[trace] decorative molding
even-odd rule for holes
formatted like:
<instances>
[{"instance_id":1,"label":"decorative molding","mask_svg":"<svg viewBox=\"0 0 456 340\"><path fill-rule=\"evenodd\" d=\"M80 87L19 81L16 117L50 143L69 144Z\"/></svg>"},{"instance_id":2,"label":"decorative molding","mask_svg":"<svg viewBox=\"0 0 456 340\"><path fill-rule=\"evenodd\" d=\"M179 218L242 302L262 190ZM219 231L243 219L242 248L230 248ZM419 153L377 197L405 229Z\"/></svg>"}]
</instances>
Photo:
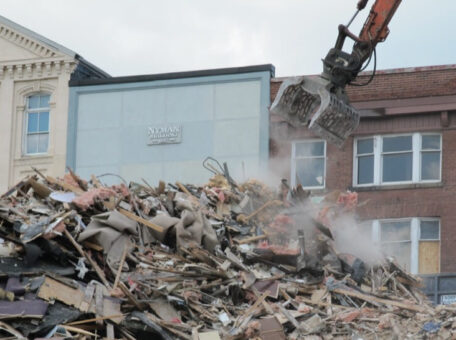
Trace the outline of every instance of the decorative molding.
<instances>
[{"instance_id":1,"label":"decorative molding","mask_svg":"<svg viewBox=\"0 0 456 340\"><path fill-rule=\"evenodd\" d=\"M16 65L16 69L17 77L20 79L24 78L23 77L23 65L18 65L17 67Z\"/></svg>"},{"instance_id":2,"label":"decorative molding","mask_svg":"<svg viewBox=\"0 0 456 340\"><path fill-rule=\"evenodd\" d=\"M40 57L50 58L55 57L59 55L59 53L44 45L30 38L25 36L14 30L4 25L0 25L0 37L1 37L10 42L21 47L30 51Z\"/></svg>"},{"instance_id":3,"label":"decorative molding","mask_svg":"<svg viewBox=\"0 0 456 340\"><path fill-rule=\"evenodd\" d=\"M43 61L31 62L12 64L0 64L0 78L1 80L6 72L11 79L22 79L58 77L60 74L61 76L63 70L67 73L70 74L73 72L77 65L77 61L59 60L53 61ZM63 63L63 69L62 68Z\"/></svg>"},{"instance_id":4,"label":"decorative molding","mask_svg":"<svg viewBox=\"0 0 456 340\"><path fill-rule=\"evenodd\" d=\"M13 80L14 73L13 75L13 70L14 66L12 65L8 65L7 68L8 74L11 80L12 78Z\"/></svg>"},{"instance_id":5,"label":"decorative molding","mask_svg":"<svg viewBox=\"0 0 456 340\"><path fill-rule=\"evenodd\" d=\"M56 73L58 74L56 75L60 75L62 72L61 65L61 61L58 61L54 63Z\"/></svg>"},{"instance_id":6,"label":"decorative molding","mask_svg":"<svg viewBox=\"0 0 456 340\"><path fill-rule=\"evenodd\" d=\"M37 62L36 67L37 76L40 77L42 76L42 63L38 63Z\"/></svg>"},{"instance_id":7,"label":"decorative molding","mask_svg":"<svg viewBox=\"0 0 456 340\"><path fill-rule=\"evenodd\" d=\"M37 80L32 83L29 83L21 87L16 90L16 97L23 98L22 105L17 105L17 112L23 106L25 107L25 100L28 95L41 92L47 93L51 95L50 101L50 107L53 108L55 107L55 98L54 97L56 91L56 87L44 81ZM53 104L54 106L51 106Z\"/></svg>"},{"instance_id":8,"label":"decorative molding","mask_svg":"<svg viewBox=\"0 0 456 340\"><path fill-rule=\"evenodd\" d=\"M32 64L26 64L26 76L29 78L33 77L32 76Z\"/></svg>"},{"instance_id":9,"label":"decorative molding","mask_svg":"<svg viewBox=\"0 0 456 340\"><path fill-rule=\"evenodd\" d=\"M52 71L51 70L51 62L49 61L50 62L45 62L45 67L46 73L49 77L50 76Z\"/></svg>"},{"instance_id":10,"label":"decorative molding","mask_svg":"<svg viewBox=\"0 0 456 340\"><path fill-rule=\"evenodd\" d=\"M72 73L73 69L72 71L71 63L67 61L65 61L64 64L64 69L67 74L68 74Z\"/></svg>"}]
</instances>

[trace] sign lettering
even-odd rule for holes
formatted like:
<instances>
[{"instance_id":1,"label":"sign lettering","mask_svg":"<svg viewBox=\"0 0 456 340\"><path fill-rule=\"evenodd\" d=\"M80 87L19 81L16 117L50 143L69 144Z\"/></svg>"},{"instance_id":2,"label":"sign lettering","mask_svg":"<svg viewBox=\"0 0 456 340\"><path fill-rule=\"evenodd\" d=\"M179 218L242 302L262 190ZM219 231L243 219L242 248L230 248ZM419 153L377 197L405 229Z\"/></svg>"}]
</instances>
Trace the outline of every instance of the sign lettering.
<instances>
[{"instance_id":1,"label":"sign lettering","mask_svg":"<svg viewBox=\"0 0 456 340\"><path fill-rule=\"evenodd\" d=\"M148 127L148 140L147 145L171 144L178 143L182 143L182 127L178 125L167 125L165 126Z\"/></svg>"}]
</instances>

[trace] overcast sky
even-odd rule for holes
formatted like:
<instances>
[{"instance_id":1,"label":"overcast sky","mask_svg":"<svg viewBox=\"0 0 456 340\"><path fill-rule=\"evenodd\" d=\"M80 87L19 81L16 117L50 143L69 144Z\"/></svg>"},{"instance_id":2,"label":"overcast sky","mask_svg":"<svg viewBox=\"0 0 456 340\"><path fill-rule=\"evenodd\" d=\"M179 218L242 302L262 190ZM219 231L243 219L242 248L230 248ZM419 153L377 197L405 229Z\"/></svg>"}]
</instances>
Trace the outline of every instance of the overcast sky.
<instances>
[{"instance_id":1,"label":"overcast sky","mask_svg":"<svg viewBox=\"0 0 456 340\"><path fill-rule=\"evenodd\" d=\"M321 60L336 41L338 23L347 23L355 11L357 0L130 0L126 1L114 0L0 0L1 10L0 14L74 51L114 76L171 72L272 63L276 68L276 76L319 73L321 69ZM390 25L391 32L386 42L377 46L378 64L379 69L456 63L456 34L453 34L456 0L403 0ZM359 14L351 28L357 35L374 1L370 0L367 8Z\"/></svg>"}]
</instances>

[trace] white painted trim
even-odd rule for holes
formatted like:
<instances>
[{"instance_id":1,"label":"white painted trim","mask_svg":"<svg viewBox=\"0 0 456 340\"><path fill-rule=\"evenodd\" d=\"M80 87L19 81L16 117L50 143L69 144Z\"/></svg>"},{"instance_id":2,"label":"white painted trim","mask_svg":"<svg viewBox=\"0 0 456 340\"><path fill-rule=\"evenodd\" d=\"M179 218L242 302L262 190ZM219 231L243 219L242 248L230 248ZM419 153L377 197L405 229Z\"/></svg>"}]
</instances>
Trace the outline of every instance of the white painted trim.
<instances>
[{"instance_id":1,"label":"white painted trim","mask_svg":"<svg viewBox=\"0 0 456 340\"><path fill-rule=\"evenodd\" d=\"M311 190L318 190L325 189L326 185L327 158L327 144L325 140L319 139L313 139L305 139L292 141L291 167L291 173L290 178L292 187L296 187L297 183L296 182L296 160L303 159L316 159L323 158L324 162L323 181L323 186L315 186L311 187L307 186L303 186L304 189ZM296 157L296 144L301 143L310 143L313 142L324 142L323 156L307 157Z\"/></svg>"},{"instance_id":2,"label":"white painted trim","mask_svg":"<svg viewBox=\"0 0 456 340\"><path fill-rule=\"evenodd\" d=\"M437 183L441 182L442 178L442 171L443 147L442 142L443 144L442 134L440 133L422 133L420 134L419 155L420 160L419 165L419 181L423 183ZM422 174L421 172L422 166L421 168L422 160L422 153L425 152L436 152L439 151L440 153L440 168L439 179L435 180L422 180L421 178ZM427 135L428 136L437 135L441 136L440 137L440 149L438 150L430 150L422 151L422 137Z\"/></svg>"},{"instance_id":3,"label":"white painted trim","mask_svg":"<svg viewBox=\"0 0 456 340\"><path fill-rule=\"evenodd\" d=\"M388 186L427 183L441 183L442 179L443 148L442 141L442 133L408 133L379 135L375 135L367 137L354 138L353 159L353 174L352 179L353 187L357 188L377 186ZM400 181L386 182L382 180L383 176L383 155L392 154L408 153L411 151L397 152L391 152L383 153L382 150L384 137L399 137L401 136L412 136L412 180L408 181ZM440 135L440 150L434 150L436 151L440 151L440 178L437 180L421 180L421 171L422 153L421 149L422 143L422 135ZM358 174L357 140L373 138L374 142L374 166L373 183L363 184L357 184ZM434 152L430 150L429 152Z\"/></svg>"},{"instance_id":4,"label":"white painted trim","mask_svg":"<svg viewBox=\"0 0 456 340\"><path fill-rule=\"evenodd\" d=\"M410 272L413 274L419 274L419 245L421 241L428 242L426 241L437 242L440 244L441 236L441 222L440 218L436 217L405 217L407 218L402 218L382 219L372 220L372 239L374 243L381 245L381 222L399 222L410 221L410 241L406 241L388 242L386 243L398 243L411 242L410 265ZM439 239L433 240L420 240L420 227L421 221L439 221ZM439 255L439 269L441 260Z\"/></svg>"},{"instance_id":5,"label":"white painted trim","mask_svg":"<svg viewBox=\"0 0 456 340\"><path fill-rule=\"evenodd\" d=\"M412 159L412 181L415 182L419 182L420 178L420 171L421 165L420 167L421 161L420 155L421 143L421 135L418 133L414 133L412 136L412 148L413 152ZM418 157L415 156L417 155Z\"/></svg>"},{"instance_id":6,"label":"white painted trim","mask_svg":"<svg viewBox=\"0 0 456 340\"><path fill-rule=\"evenodd\" d=\"M412 218L411 223L411 262L410 260L411 265L411 269L410 269L412 274L418 274L419 270L419 238L420 222L418 218Z\"/></svg>"},{"instance_id":7,"label":"white painted trim","mask_svg":"<svg viewBox=\"0 0 456 340\"><path fill-rule=\"evenodd\" d=\"M35 91L28 94L24 97L25 101L25 108L23 112L23 117L24 121L22 135L22 156L29 157L48 155L49 154L51 131L51 101L52 93L45 91L41 91L37 92ZM28 126L28 113L40 113L42 112L49 112L48 125L48 131L41 133L34 133L37 135L44 134L48 134L48 145L46 152L27 153L27 146ZM41 107L37 109L28 109L28 101L30 97L36 95L49 95L50 99L49 100L49 107Z\"/></svg>"},{"instance_id":8,"label":"white painted trim","mask_svg":"<svg viewBox=\"0 0 456 340\"><path fill-rule=\"evenodd\" d=\"M296 161L295 163L296 146L295 141L292 142L291 161L291 173L290 175L291 185L293 188L296 187Z\"/></svg>"},{"instance_id":9,"label":"white painted trim","mask_svg":"<svg viewBox=\"0 0 456 340\"><path fill-rule=\"evenodd\" d=\"M378 220L373 220L372 223L372 239L376 244L380 244L380 221Z\"/></svg>"}]
</instances>

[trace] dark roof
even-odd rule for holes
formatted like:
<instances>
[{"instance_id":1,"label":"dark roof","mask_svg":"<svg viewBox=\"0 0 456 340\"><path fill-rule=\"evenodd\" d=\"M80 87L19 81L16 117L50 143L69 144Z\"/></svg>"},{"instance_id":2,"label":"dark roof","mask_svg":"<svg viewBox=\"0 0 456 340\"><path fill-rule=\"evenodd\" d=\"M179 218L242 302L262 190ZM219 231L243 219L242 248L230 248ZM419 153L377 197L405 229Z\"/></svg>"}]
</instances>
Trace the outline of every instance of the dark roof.
<instances>
[{"instance_id":1,"label":"dark roof","mask_svg":"<svg viewBox=\"0 0 456 340\"><path fill-rule=\"evenodd\" d=\"M113 77L102 79L93 79L71 80L69 84L71 86L82 86L99 85L116 84L140 82L186 78L235 74L258 72L268 71L273 78L275 74L275 67L271 64L265 64L263 65L259 65L240 67L225 68L204 70L168 73L145 75L137 75L129 76Z\"/></svg>"}]
</instances>

